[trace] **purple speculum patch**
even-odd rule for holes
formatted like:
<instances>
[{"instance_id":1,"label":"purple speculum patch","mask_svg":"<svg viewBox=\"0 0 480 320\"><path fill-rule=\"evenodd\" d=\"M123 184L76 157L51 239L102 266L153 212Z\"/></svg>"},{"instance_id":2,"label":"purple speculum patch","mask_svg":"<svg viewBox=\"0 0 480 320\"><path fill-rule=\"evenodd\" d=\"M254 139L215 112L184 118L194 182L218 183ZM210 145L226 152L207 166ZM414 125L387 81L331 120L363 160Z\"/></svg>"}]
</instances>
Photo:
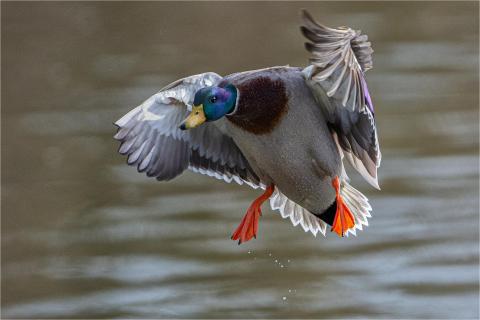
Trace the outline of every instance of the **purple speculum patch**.
<instances>
[{"instance_id":1,"label":"purple speculum patch","mask_svg":"<svg viewBox=\"0 0 480 320\"><path fill-rule=\"evenodd\" d=\"M364 88L364 91L365 101L367 105L367 106L372 113L373 115L374 113L374 109L372 101L369 93L367 84L364 78L362 76L361 78L362 84Z\"/></svg>"}]
</instances>

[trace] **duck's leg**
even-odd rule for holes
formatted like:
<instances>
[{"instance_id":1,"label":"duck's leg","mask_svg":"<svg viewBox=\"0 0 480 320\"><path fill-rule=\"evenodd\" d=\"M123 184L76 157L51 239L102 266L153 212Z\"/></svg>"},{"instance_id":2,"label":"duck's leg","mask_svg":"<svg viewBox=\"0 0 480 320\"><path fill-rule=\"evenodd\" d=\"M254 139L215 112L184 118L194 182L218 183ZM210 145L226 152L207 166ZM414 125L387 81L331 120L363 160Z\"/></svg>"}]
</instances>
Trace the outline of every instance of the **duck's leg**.
<instances>
[{"instance_id":1,"label":"duck's leg","mask_svg":"<svg viewBox=\"0 0 480 320\"><path fill-rule=\"evenodd\" d=\"M272 194L274 190L274 185L270 184L266 189L264 193L252 202L241 222L233 234L231 238L233 240L238 240L238 244L245 242L256 236L258 228L258 221L261 214L261 206Z\"/></svg>"},{"instance_id":2,"label":"duck's leg","mask_svg":"<svg viewBox=\"0 0 480 320\"><path fill-rule=\"evenodd\" d=\"M331 231L336 232L339 236L343 237L348 229L355 227L354 217L347 205L345 203L340 193L340 182L338 177L335 177L332 181L332 186L334 187L336 194L336 202L337 206L334 220L332 226Z\"/></svg>"}]
</instances>

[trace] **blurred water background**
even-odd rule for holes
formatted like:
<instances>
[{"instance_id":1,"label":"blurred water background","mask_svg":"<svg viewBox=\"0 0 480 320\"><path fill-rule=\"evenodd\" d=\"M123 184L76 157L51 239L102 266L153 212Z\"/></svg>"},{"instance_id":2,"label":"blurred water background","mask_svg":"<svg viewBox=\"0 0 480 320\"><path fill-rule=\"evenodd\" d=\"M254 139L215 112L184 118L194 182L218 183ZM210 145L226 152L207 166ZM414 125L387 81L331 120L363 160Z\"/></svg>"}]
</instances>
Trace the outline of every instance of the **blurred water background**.
<instances>
[{"instance_id":1,"label":"blurred water background","mask_svg":"<svg viewBox=\"0 0 480 320\"><path fill-rule=\"evenodd\" d=\"M365 2L198 3L122 2L2 2L2 218L1 222L2 292L2 318L101 318L106 317L183 318L479 318L479 217L478 2ZM347 25L367 32L374 46L374 68L366 75L374 99L383 155L380 177L381 192L375 190L353 173L353 184L369 197L374 209L370 227L356 237L341 239L333 235L315 238L290 224L265 206L258 239L239 246L228 238L259 191L187 172L169 183L158 183L129 168L117 151L112 122L170 82L184 76L212 70L222 74L277 65L305 66L307 58L299 28L299 8L308 8L319 21L330 26Z\"/></svg>"}]
</instances>

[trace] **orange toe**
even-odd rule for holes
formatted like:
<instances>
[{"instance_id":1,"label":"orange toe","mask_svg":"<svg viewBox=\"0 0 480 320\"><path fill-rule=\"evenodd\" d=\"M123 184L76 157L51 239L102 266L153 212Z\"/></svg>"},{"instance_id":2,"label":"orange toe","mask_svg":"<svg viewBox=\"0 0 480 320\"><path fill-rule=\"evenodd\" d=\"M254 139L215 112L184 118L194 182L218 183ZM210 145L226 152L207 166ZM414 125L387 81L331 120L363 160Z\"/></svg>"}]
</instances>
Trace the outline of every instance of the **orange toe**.
<instances>
[{"instance_id":1,"label":"orange toe","mask_svg":"<svg viewBox=\"0 0 480 320\"><path fill-rule=\"evenodd\" d=\"M336 232L339 236L343 237L347 231L351 228L355 227L355 223L353 215L341 196L340 193L340 185L339 178L335 177L332 181L332 185L335 189L336 193L336 199L337 207L334 220L332 226L331 231Z\"/></svg>"},{"instance_id":2,"label":"orange toe","mask_svg":"<svg viewBox=\"0 0 480 320\"><path fill-rule=\"evenodd\" d=\"M258 229L258 224L259 218L262 213L261 209L261 205L271 196L274 190L274 184L268 186L264 193L259 197L252 202L241 222L237 228L234 232L231 238L233 240L238 240L239 245L240 244L247 241L256 236Z\"/></svg>"}]
</instances>

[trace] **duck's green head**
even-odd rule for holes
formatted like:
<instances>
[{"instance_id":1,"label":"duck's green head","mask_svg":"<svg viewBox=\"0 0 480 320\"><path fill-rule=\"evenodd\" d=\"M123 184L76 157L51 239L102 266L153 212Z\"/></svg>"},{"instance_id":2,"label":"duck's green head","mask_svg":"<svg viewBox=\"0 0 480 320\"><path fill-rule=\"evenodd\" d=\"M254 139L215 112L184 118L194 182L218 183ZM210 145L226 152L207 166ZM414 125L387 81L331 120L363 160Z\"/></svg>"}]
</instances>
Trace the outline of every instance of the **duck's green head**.
<instances>
[{"instance_id":1,"label":"duck's green head","mask_svg":"<svg viewBox=\"0 0 480 320\"><path fill-rule=\"evenodd\" d=\"M234 111L237 98L237 89L232 84L228 84L221 87L206 87L201 89L196 92L192 109L192 111L189 115L181 124L179 128L185 130L197 127L206 121L214 121L219 119L231 112Z\"/></svg>"}]
</instances>

